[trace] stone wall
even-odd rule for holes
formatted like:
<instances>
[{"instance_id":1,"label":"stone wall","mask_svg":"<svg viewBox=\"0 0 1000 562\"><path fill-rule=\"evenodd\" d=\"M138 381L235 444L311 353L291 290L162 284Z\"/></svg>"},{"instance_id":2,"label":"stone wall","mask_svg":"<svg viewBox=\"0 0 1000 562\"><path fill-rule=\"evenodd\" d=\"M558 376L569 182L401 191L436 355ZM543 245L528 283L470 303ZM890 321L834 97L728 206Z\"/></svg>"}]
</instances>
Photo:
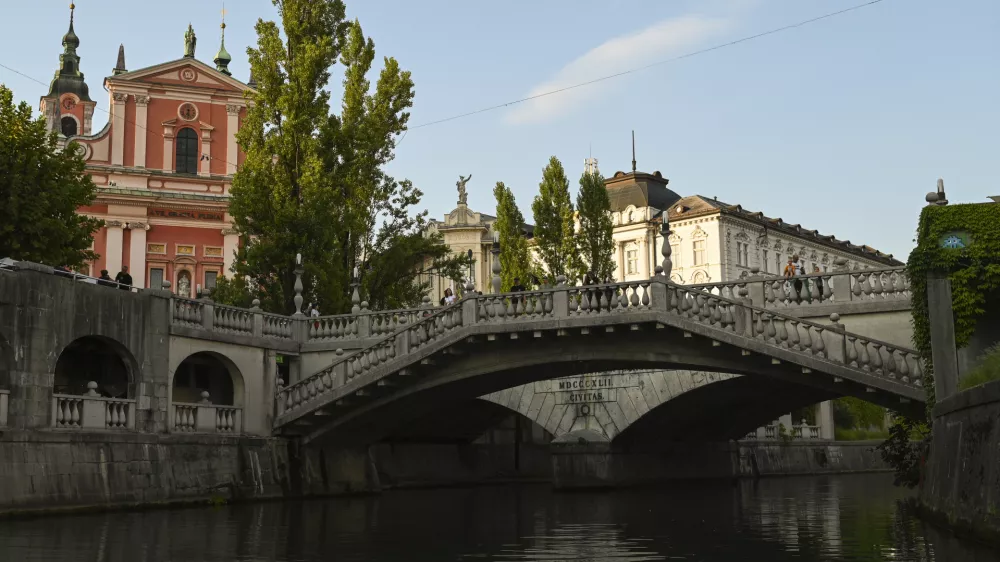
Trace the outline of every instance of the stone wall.
<instances>
[{"instance_id":1,"label":"stone wall","mask_svg":"<svg viewBox=\"0 0 1000 562\"><path fill-rule=\"evenodd\" d=\"M552 443L553 481L556 488L563 489L644 485L676 480L753 478L775 476L878 472L891 470L880 458L875 442L793 442L786 444L757 442L673 443L652 447L621 449L607 443Z\"/></svg>"},{"instance_id":2,"label":"stone wall","mask_svg":"<svg viewBox=\"0 0 1000 562\"><path fill-rule=\"evenodd\" d=\"M925 467L920 493L921 502L924 508L957 530L1000 543L1000 380L961 392L941 401L935 406L932 445Z\"/></svg>"},{"instance_id":3,"label":"stone wall","mask_svg":"<svg viewBox=\"0 0 1000 562\"><path fill-rule=\"evenodd\" d=\"M513 480L550 480L552 472L550 450L547 444L518 443L516 452L512 443L496 444L382 444L372 447L373 459L379 475L379 482L382 487L447 486Z\"/></svg>"}]
</instances>

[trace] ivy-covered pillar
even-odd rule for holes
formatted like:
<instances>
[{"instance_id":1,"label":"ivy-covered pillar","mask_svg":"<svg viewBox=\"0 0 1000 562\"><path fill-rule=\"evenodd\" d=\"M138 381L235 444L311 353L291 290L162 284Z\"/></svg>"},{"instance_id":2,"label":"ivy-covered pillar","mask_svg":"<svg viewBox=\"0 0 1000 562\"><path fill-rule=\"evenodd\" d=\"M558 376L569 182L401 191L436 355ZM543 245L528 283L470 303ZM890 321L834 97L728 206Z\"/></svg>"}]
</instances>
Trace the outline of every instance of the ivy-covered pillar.
<instances>
[{"instance_id":1,"label":"ivy-covered pillar","mask_svg":"<svg viewBox=\"0 0 1000 562\"><path fill-rule=\"evenodd\" d=\"M958 365L953 311L951 282L947 274L934 271L927 274L927 304L933 367L935 376L935 393L937 401L945 399L957 392L958 376Z\"/></svg>"}]
</instances>

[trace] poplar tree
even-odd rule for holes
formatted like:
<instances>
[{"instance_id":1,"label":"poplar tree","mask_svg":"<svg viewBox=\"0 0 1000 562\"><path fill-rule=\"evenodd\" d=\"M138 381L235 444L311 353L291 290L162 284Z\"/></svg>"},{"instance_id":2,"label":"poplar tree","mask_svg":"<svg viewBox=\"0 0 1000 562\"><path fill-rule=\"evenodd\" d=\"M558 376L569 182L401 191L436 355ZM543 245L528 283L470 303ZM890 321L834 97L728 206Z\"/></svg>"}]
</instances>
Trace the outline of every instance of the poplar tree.
<instances>
[{"instance_id":1,"label":"poplar tree","mask_svg":"<svg viewBox=\"0 0 1000 562\"><path fill-rule=\"evenodd\" d=\"M571 285L582 270L574 228L574 210L569 191L569 182L559 159L552 155L548 164L543 170L543 177L539 187L539 193L531 204L535 223L534 238L540 259L544 268L552 278L564 274Z\"/></svg>"},{"instance_id":2,"label":"poplar tree","mask_svg":"<svg viewBox=\"0 0 1000 562\"><path fill-rule=\"evenodd\" d=\"M580 188L577 198L577 210L580 223L579 244L582 262L587 271L592 272L601 282L613 277L615 268L614 257L613 228L610 202L603 176L598 173L585 173L580 177Z\"/></svg>"},{"instance_id":3,"label":"poplar tree","mask_svg":"<svg viewBox=\"0 0 1000 562\"><path fill-rule=\"evenodd\" d=\"M361 295L374 310L417 305L430 286L416 280L426 267L457 281L468 259L452 255L440 236L425 236L426 212L413 212L423 193L410 182L389 177L384 168L393 158L397 140L406 128L415 92L411 75L394 58L386 57L373 88L368 77L373 70L374 42L365 36L358 21L347 21L342 0L272 0L280 15L280 23L260 20L256 23L257 46L246 51L257 86L247 97L252 103L236 138L247 157L234 177L229 210L243 240L234 262L232 279L219 283L215 299L243 305L251 298L260 298L264 310L287 313L293 309L296 253L303 255L305 301L317 303L326 315L349 311L354 268L360 271ZM339 62L343 72L340 114L331 114L328 87L332 67Z\"/></svg>"},{"instance_id":4,"label":"poplar tree","mask_svg":"<svg viewBox=\"0 0 1000 562\"><path fill-rule=\"evenodd\" d=\"M525 226L523 216L518 208L513 193L502 182L498 182L493 190L497 204L497 217L493 227L499 238L502 291L509 291L514 284L514 279L519 278L523 284L528 285L532 271L531 260L524 234Z\"/></svg>"},{"instance_id":5,"label":"poplar tree","mask_svg":"<svg viewBox=\"0 0 1000 562\"><path fill-rule=\"evenodd\" d=\"M72 143L63 150L59 150L57 135L48 130L44 118L32 119L32 108L25 102L15 105L12 91L0 84L0 258L7 257L21 261L31 261L52 266L78 267L98 256L90 248L93 234L104 222L78 213L77 208L94 202L95 185L85 170L85 163L77 144Z\"/></svg>"}]
</instances>

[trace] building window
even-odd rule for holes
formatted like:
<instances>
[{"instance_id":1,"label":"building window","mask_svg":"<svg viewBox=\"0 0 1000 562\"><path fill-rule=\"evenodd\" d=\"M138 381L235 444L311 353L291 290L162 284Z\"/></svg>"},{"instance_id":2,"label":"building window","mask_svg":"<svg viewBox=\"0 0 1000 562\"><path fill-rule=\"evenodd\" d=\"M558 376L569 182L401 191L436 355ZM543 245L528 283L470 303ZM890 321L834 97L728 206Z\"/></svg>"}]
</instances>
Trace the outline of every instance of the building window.
<instances>
[{"instance_id":1,"label":"building window","mask_svg":"<svg viewBox=\"0 0 1000 562\"><path fill-rule=\"evenodd\" d=\"M747 242L743 242L737 241L737 264L741 266L748 266L748 249L749 245Z\"/></svg>"},{"instance_id":2,"label":"building window","mask_svg":"<svg viewBox=\"0 0 1000 562\"><path fill-rule=\"evenodd\" d=\"M61 131L64 136L68 137L73 136L78 134L77 121L72 117L67 116L61 118Z\"/></svg>"},{"instance_id":3,"label":"building window","mask_svg":"<svg viewBox=\"0 0 1000 562\"><path fill-rule=\"evenodd\" d=\"M629 250L626 252L627 268L627 274L638 274L638 250Z\"/></svg>"},{"instance_id":4,"label":"building window","mask_svg":"<svg viewBox=\"0 0 1000 562\"><path fill-rule=\"evenodd\" d=\"M218 272L212 271L205 271L205 282L204 287L213 290L215 290Z\"/></svg>"},{"instance_id":5,"label":"building window","mask_svg":"<svg viewBox=\"0 0 1000 562\"><path fill-rule=\"evenodd\" d=\"M705 245L704 240L697 240L693 242L693 248L694 258L693 265L696 266L705 265Z\"/></svg>"},{"instance_id":6,"label":"building window","mask_svg":"<svg viewBox=\"0 0 1000 562\"><path fill-rule=\"evenodd\" d=\"M175 169L177 173L197 174L198 158L199 151L198 146L198 137L196 132L190 128L184 128L177 134L176 141L176 165Z\"/></svg>"},{"instance_id":7,"label":"building window","mask_svg":"<svg viewBox=\"0 0 1000 562\"><path fill-rule=\"evenodd\" d=\"M151 268L149 276L149 288L157 289L161 289L163 286L163 282L164 270L161 268Z\"/></svg>"},{"instance_id":8,"label":"building window","mask_svg":"<svg viewBox=\"0 0 1000 562\"><path fill-rule=\"evenodd\" d=\"M671 259L673 267L681 268L681 261L680 244L671 244Z\"/></svg>"},{"instance_id":9,"label":"building window","mask_svg":"<svg viewBox=\"0 0 1000 562\"><path fill-rule=\"evenodd\" d=\"M782 256L780 252L776 252L775 255L776 273L783 273L783 267Z\"/></svg>"},{"instance_id":10,"label":"building window","mask_svg":"<svg viewBox=\"0 0 1000 562\"><path fill-rule=\"evenodd\" d=\"M765 249L762 252L762 268L765 273L769 273L769 269L768 258L769 251Z\"/></svg>"}]
</instances>

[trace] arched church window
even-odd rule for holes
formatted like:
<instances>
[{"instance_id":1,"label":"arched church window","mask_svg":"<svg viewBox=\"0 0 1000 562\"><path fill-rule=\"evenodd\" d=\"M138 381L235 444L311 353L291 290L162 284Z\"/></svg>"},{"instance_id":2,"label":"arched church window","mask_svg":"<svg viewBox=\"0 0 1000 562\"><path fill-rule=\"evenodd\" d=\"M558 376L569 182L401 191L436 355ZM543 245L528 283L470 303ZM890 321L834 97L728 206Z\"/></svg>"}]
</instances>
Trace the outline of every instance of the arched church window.
<instances>
[{"instance_id":1,"label":"arched church window","mask_svg":"<svg viewBox=\"0 0 1000 562\"><path fill-rule=\"evenodd\" d=\"M179 131L176 138L176 172L181 173L194 174L198 173L198 157L199 153L198 144L199 143L197 134L192 128L184 128Z\"/></svg>"},{"instance_id":2,"label":"arched church window","mask_svg":"<svg viewBox=\"0 0 1000 562\"><path fill-rule=\"evenodd\" d=\"M67 137L73 136L78 134L77 121L72 117L66 116L61 118L61 122L60 122L62 134Z\"/></svg>"}]
</instances>

